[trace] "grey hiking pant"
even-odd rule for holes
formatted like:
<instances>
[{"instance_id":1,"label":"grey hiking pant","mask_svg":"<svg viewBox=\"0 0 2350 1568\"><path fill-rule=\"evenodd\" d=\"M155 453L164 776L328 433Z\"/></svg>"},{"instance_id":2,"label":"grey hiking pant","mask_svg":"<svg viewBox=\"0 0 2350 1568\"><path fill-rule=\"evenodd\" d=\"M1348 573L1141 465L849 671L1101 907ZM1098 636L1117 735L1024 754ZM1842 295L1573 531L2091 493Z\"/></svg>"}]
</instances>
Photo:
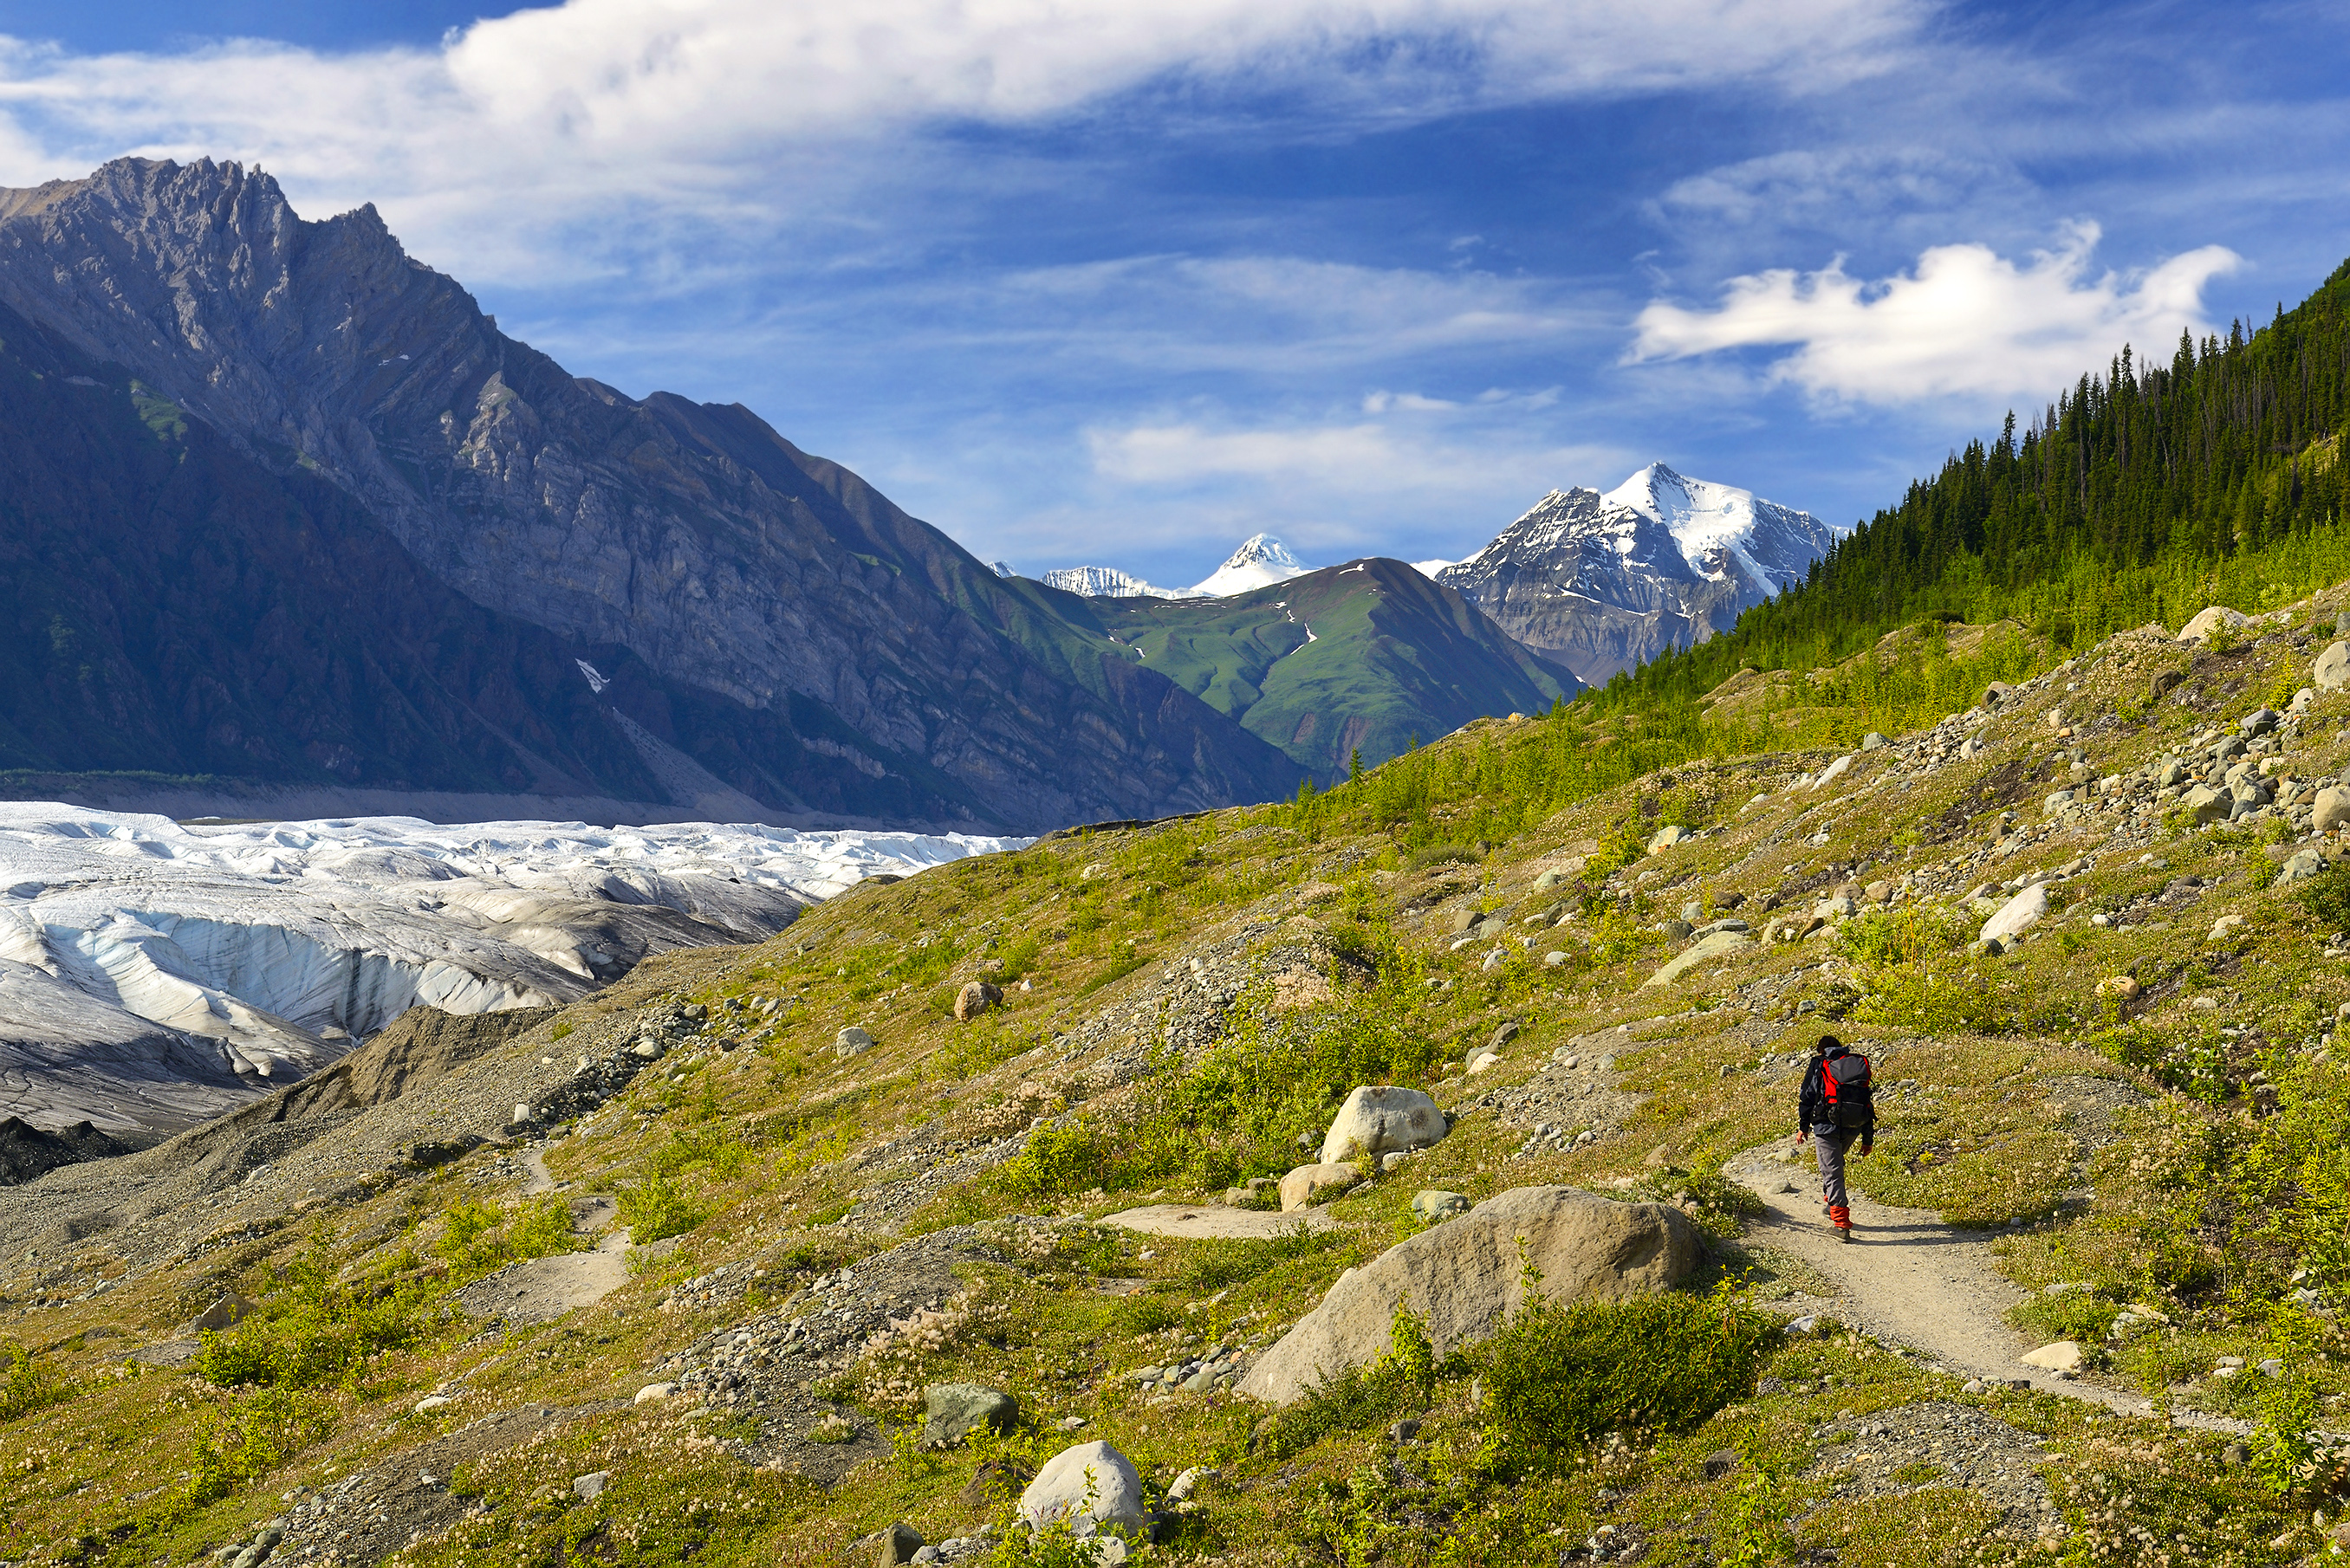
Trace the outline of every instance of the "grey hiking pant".
<instances>
[{"instance_id":1,"label":"grey hiking pant","mask_svg":"<svg viewBox=\"0 0 2350 1568\"><path fill-rule=\"evenodd\" d=\"M1816 1126L1811 1132L1823 1184L1824 1203L1832 1208L1848 1207L1845 1176L1846 1157L1848 1147L1862 1137L1862 1129Z\"/></svg>"}]
</instances>

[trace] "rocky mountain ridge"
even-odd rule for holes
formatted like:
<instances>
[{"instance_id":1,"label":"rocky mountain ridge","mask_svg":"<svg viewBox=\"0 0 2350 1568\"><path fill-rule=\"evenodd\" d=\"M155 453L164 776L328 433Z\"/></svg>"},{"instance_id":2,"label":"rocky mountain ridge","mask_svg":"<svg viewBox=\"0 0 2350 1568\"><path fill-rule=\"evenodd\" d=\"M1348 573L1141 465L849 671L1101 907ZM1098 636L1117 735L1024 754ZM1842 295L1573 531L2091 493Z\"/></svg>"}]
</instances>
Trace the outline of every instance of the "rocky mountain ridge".
<instances>
[{"instance_id":1,"label":"rocky mountain ridge","mask_svg":"<svg viewBox=\"0 0 2350 1568\"><path fill-rule=\"evenodd\" d=\"M1818 520L1732 486L1689 479L1660 462L1650 464L1606 494L1584 487L1550 493L1476 555L1436 572L1519 640L1565 664L1586 682L1597 684L1673 647L1686 647L1725 630L1743 610L1798 582L1835 537L1835 531Z\"/></svg>"},{"instance_id":2,"label":"rocky mountain ridge","mask_svg":"<svg viewBox=\"0 0 2350 1568\"><path fill-rule=\"evenodd\" d=\"M1217 805L1281 793L1297 775L1280 754L1062 619L1041 587L997 575L840 466L801 452L740 406L698 405L665 393L632 400L504 336L456 282L408 258L370 207L317 223L298 218L272 178L234 164L124 159L79 180L0 193L0 301L90 365L84 379L181 410L275 475L320 478L354 499L432 577L579 649L621 650L659 681L727 704L708 732L677 748L723 785L773 807L802 807L787 753L835 750L847 773L887 787L846 800L931 819L1026 828ZM800 742L746 747L733 732L766 723Z\"/></svg>"}]
</instances>

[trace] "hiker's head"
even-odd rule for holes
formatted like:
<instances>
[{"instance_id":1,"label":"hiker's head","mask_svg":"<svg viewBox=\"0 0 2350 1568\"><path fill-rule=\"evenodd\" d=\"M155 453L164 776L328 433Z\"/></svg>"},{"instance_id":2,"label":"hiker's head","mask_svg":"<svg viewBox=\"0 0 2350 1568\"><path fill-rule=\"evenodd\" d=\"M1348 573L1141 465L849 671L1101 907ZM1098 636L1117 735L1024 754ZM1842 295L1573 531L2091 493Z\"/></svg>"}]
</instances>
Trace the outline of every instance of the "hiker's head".
<instances>
[{"instance_id":1,"label":"hiker's head","mask_svg":"<svg viewBox=\"0 0 2350 1568\"><path fill-rule=\"evenodd\" d=\"M1823 1034L1814 1044L1813 1054L1816 1057L1824 1058L1845 1050L1841 1039L1832 1034Z\"/></svg>"}]
</instances>

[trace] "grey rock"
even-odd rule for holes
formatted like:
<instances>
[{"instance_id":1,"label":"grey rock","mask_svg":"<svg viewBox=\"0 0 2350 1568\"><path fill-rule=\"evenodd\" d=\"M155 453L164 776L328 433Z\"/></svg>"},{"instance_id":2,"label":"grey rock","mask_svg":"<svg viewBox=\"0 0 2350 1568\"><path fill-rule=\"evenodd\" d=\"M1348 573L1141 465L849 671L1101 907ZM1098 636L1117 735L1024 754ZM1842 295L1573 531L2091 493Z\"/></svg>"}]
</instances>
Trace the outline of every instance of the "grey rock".
<instances>
[{"instance_id":1,"label":"grey rock","mask_svg":"<svg viewBox=\"0 0 2350 1568\"><path fill-rule=\"evenodd\" d=\"M2282 721L2282 715L2264 706L2243 717L2239 722L2240 732L2248 738L2257 738L2275 731Z\"/></svg>"},{"instance_id":2,"label":"grey rock","mask_svg":"<svg viewBox=\"0 0 2350 1568\"><path fill-rule=\"evenodd\" d=\"M996 985L978 981L972 981L964 984L958 992L952 1012L957 1022L968 1022L1003 1002L1003 993Z\"/></svg>"},{"instance_id":3,"label":"grey rock","mask_svg":"<svg viewBox=\"0 0 2350 1568\"><path fill-rule=\"evenodd\" d=\"M858 1055L873 1048L878 1042L862 1027L852 1025L841 1029L836 1036L835 1052L837 1057L844 1059Z\"/></svg>"},{"instance_id":4,"label":"grey rock","mask_svg":"<svg viewBox=\"0 0 2350 1568\"><path fill-rule=\"evenodd\" d=\"M1864 753L1887 747L1889 743L1886 736L1879 732L1871 731L1861 739L1860 748Z\"/></svg>"},{"instance_id":5,"label":"grey rock","mask_svg":"<svg viewBox=\"0 0 2350 1568\"><path fill-rule=\"evenodd\" d=\"M1325 1166L1355 1157L1425 1147L1443 1139L1451 1126L1433 1100L1421 1091L1398 1086L1357 1086L1345 1100L1325 1136L1319 1155Z\"/></svg>"},{"instance_id":6,"label":"grey rock","mask_svg":"<svg viewBox=\"0 0 2350 1568\"><path fill-rule=\"evenodd\" d=\"M922 1444L931 1448L950 1448L982 1428L1007 1433L1016 1428L1019 1418L1019 1403L1014 1396L977 1384L961 1382L930 1385L924 1390L925 1422L921 1435Z\"/></svg>"},{"instance_id":7,"label":"grey rock","mask_svg":"<svg viewBox=\"0 0 2350 1568\"><path fill-rule=\"evenodd\" d=\"M897 1568L916 1562L917 1553L926 1545L923 1537L909 1524L897 1521L884 1530L875 1539L878 1550L874 1560L878 1568Z\"/></svg>"},{"instance_id":8,"label":"grey rock","mask_svg":"<svg viewBox=\"0 0 2350 1568\"><path fill-rule=\"evenodd\" d=\"M1416 1194L1411 1204L1411 1211L1424 1222L1432 1224L1468 1212L1472 1206L1465 1194L1440 1189L1423 1189Z\"/></svg>"},{"instance_id":9,"label":"grey rock","mask_svg":"<svg viewBox=\"0 0 2350 1568\"><path fill-rule=\"evenodd\" d=\"M1257 1361L1238 1386L1248 1397L1284 1405L1305 1396L1319 1379L1369 1363L1389 1349L1395 1311L1405 1306L1422 1318L1439 1356L1489 1337L1524 1297L1525 1264L1539 1272L1542 1293L1560 1301L1626 1297L1665 1289L1688 1276L1703 1256L1700 1233L1685 1215L1663 1204L1620 1204L1573 1188L1537 1187L1512 1189L1476 1206L1469 1213L1420 1232L1340 1277L1318 1305Z\"/></svg>"},{"instance_id":10,"label":"grey rock","mask_svg":"<svg viewBox=\"0 0 2350 1568\"><path fill-rule=\"evenodd\" d=\"M2224 794L2205 784L2198 784L2181 797L2180 806L2191 815L2197 825L2207 825L2226 819L2232 805L2232 796Z\"/></svg>"},{"instance_id":11,"label":"grey rock","mask_svg":"<svg viewBox=\"0 0 2350 1568\"><path fill-rule=\"evenodd\" d=\"M2314 803L2312 826L2317 832L2332 832L2350 824L2350 791L2336 784L2319 789Z\"/></svg>"},{"instance_id":12,"label":"grey rock","mask_svg":"<svg viewBox=\"0 0 2350 1568\"><path fill-rule=\"evenodd\" d=\"M575 1496L584 1501L592 1501L599 1497L610 1484L611 1473L608 1470L598 1470L575 1477L570 1485Z\"/></svg>"},{"instance_id":13,"label":"grey rock","mask_svg":"<svg viewBox=\"0 0 2350 1568\"><path fill-rule=\"evenodd\" d=\"M233 1326L258 1309L257 1303L235 1293L229 1293L222 1296L187 1325L189 1333L219 1332Z\"/></svg>"},{"instance_id":14,"label":"grey rock","mask_svg":"<svg viewBox=\"0 0 2350 1568\"><path fill-rule=\"evenodd\" d=\"M1699 940L1682 952L1663 965L1643 982L1644 986L1669 984L1697 967L1709 961L1731 955L1754 944L1743 932L1724 929Z\"/></svg>"},{"instance_id":15,"label":"grey rock","mask_svg":"<svg viewBox=\"0 0 2350 1568\"><path fill-rule=\"evenodd\" d=\"M1694 929L1689 920L1681 919L1668 919L1660 927L1661 933L1670 941L1681 941L1690 937Z\"/></svg>"},{"instance_id":16,"label":"grey rock","mask_svg":"<svg viewBox=\"0 0 2350 1568\"><path fill-rule=\"evenodd\" d=\"M1284 1212L1297 1212L1354 1187L1362 1179L1359 1172L1352 1163L1328 1161L1295 1168L1282 1179L1279 1189L1281 1208Z\"/></svg>"},{"instance_id":17,"label":"grey rock","mask_svg":"<svg viewBox=\"0 0 2350 1568\"><path fill-rule=\"evenodd\" d=\"M1066 1517L1082 1537L1101 1534L1137 1537L1148 1528L1140 1480L1132 1463L1108 1442L1097 1440L1066 1449L1046 1461L1024 1490L1017 1503L1018 1517L1034 1527Z\"/></svg>"},{"instance_id":18,"label":"grey rock","mask_svg":"<svg viewBox=\"0 0 2350 1568\"><path fill-rule=\"evenodd\" d=\"M1733 1449L1721 1449L1707 1455L1702 1462L1703 1478L1709 1481L1721 1480L1737 1470L1741 1463L1740 1455Z\"/></svg>"}]
</instances>

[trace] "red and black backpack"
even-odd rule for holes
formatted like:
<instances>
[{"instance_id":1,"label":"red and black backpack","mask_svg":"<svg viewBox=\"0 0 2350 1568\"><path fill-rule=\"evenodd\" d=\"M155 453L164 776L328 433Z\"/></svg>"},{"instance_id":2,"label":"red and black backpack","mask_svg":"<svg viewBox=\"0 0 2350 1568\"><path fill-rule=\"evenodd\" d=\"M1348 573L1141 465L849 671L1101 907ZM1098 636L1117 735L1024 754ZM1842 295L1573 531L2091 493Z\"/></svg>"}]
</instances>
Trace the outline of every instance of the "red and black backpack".
<instances>
[{"instance_id":1,"label":"red and black backpack","mask_svg":"<svg viewBox=\"0 0 2350 1568\"><path fill-rule=\"evenodd\" d=\"M1864 1055L1846 1048L1823 1059L1821 1069L1822 1090L1832 1123L1841 1128L1861 1128L1868 1126L1872 1118L1870 1063Z\"/></svg>"}]
</instances>

